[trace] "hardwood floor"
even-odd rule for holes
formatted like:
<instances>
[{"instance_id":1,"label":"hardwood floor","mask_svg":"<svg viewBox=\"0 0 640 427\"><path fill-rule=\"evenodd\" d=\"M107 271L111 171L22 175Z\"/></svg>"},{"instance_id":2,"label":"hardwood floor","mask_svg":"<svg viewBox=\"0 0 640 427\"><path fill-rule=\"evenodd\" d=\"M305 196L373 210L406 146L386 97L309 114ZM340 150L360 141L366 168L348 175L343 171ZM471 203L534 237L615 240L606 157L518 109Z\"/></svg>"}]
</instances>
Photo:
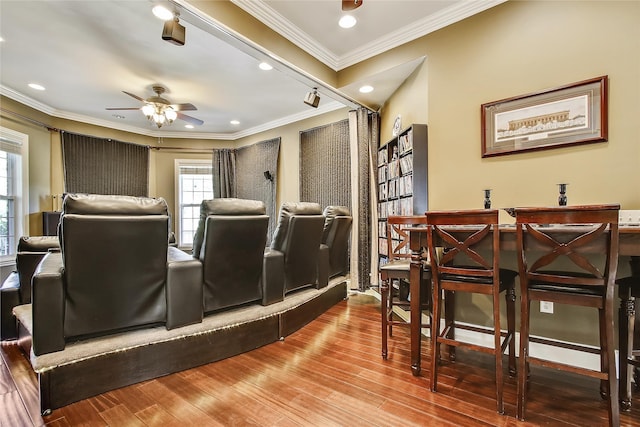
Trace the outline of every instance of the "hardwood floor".
<instances>
[{"instance_id":1,"label":"hardwood floor","mask_svg":"<svg viewBox=\"0 0 640 427\"><path fill-rule=\"evenodd\" d=\"M423 344L423 377L413 377L409 367L409 329L397 327L389 343L389 360L383 361L380 355L380 303L370 295L353 295L283 341L225 360L116 390L60 408L42 419L39 414L36 378L16 344L2 344L0 372L0 426L174 426L194 425L203 426L526 426L542 425L565 426L606 425L606 406L599 396L597 380L533 367L526 423L515 420L516 382L505 374L505 416L495 413L492 359L489 355L459 350L456 363L445 365L439 375L438 393L430 392L425 368L428 364L428 341ZM621 414L621 426L640 426L640 398L631 412Z\"/></svg>"}]
</instances>

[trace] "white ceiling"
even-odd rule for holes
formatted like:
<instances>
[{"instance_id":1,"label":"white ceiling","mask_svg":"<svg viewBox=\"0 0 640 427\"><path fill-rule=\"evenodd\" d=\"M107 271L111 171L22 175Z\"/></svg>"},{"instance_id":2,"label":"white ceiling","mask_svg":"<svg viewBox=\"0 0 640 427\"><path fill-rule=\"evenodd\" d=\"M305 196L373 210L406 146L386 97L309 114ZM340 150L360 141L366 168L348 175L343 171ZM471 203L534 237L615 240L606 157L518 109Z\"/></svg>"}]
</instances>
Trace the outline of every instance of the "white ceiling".
<instances>
[{"instance_id":1,"label":"white ceiling","mask_svg":"<svg viewBox=\"0 0 640 427\"><path fill-rule=\"evenodd\" d=\"M281 64L274 63L274 71L258 70L258 62L270 57L220 27L214 19L205 15L186 0L175 0L169 4L180 13L180 21L186 28L186 45L176 46L161 39L163 23L150 13L155 0L15 1L0 0L0 93L53 116L160 137L234 139L348 105L353 100L376 109L388 98L424 58L420 58L375 76L363 76L362 82L376 86L374 92L365 96L357 92L360 81L343 88L320 88L321 105L317 110L301 102L305 93L318 84ZM336 25L341 14L340 0L290 1L231 0L236 4L332 68L337 70L493 6L505 0L445 0L364 0L364 4L353 12L359 23L347 32ZM143 104L122 91L146 98L153 95L151 88L155 83L166 87L165 97L175 103L193 103L198 110L184 112L205 122L191 131L179 120L160 129L150 124L139 110L109 111L105 107L138 107ZM26 85L33 82L46 86L46 91L35 91ZM233 119L241 121L239 125L229 124Z\"/></svg>"}]
</instances>

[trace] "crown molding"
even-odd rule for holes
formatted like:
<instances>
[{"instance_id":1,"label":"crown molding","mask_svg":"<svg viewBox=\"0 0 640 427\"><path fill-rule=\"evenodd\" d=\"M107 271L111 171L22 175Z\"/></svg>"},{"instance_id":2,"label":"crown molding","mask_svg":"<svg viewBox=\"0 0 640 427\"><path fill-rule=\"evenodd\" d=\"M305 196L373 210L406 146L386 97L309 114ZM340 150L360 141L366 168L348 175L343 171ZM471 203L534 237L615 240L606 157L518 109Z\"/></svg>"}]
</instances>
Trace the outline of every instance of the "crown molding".
<instances>
[{"instance_id":1,"label":"crown molding","mask_svg":"<svg viewBox=\"0 0 640 427\"><path fill-rule=\"evenodd\" d=\"M507 1L508 0L483 0L479 1L462 1L457 3L450 7L400 28L378 39L371 41L360 48L354 50L339 58L336 66L338 70L345 68L372 57L419 38L462 20Z\"/></svg>"},{"instance_id":2,"label":"crown molding","mask_svg":"<svg viewBox=\"0 0 640 427\"><path fill-rule=\"evenodd\" d=\"M276 32L336 71L334 64L338 64L339 58L330 51L322 48L317 41L288 20L261 0L229 0L234 4L260 21Z\"/></svg>"},{"instance_id":3,"label":"crown molding","mask_svg":"<svg viewBox=\"0 0 640 427\"><path fill-rule=\"evenodd\" d=\"M215 140L226 140L233 141L245 137L310 118L346 107L341 103L337 101L324 102L317 108L310 108L306 111L281 118L258 126L233 133L214 133L155 130L126 125L117 122L93 118L88 116L64 111L53 108L0 84L0 95L4 96L50 116L102 127L123 131L156 138L169 138Z\"/></svg>"},{"instance_id":4,"label":"crown molding","mask_svg":"<svg viewBox=\"0 0 640 427\"><path fill-rule=\"evenodd\" d=\"M463 0L441 11L398 29L380 38L371 41L361 47L342 56L338 56L328 50L323 48L321 44L289 21L261 0L231 0L231 2L241 8L308 53L334 70L337 71L377 55L469 17L507 1L508 0Z\"/></svg>"}]
</instances>

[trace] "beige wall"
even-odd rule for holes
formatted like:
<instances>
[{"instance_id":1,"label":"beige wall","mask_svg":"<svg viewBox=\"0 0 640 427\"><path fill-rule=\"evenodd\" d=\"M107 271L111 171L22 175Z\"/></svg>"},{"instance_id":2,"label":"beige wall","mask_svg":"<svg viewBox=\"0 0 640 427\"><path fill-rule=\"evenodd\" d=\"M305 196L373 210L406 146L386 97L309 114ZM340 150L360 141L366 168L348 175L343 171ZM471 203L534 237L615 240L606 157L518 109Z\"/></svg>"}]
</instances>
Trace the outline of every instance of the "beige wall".
<instances>
[{"instance_id":1,"label":"beige wall","mask_svg":"<svg viewBox=\"0 0 640 427\"><path fill-rule=\"evenodd\" d=\"M389 136L394 116L412 117L429 125L429 203L431 209L470 208L481 206L484 188L491 188L494 207L557 204L557 183L568 183L568 199L571 204L617 202L625 209L640 209L640 127L637 119L640 115L640 2L583 1L576 2L511 1L410 43L414 56L427 55L425 63L382 108L382 140ZM609 142L482 159L480 155L480 104L555 87L603 75L609 75Z\"/></svg>"},{"instance_id":2,"label":"beige wall","mask_svg":"<svg viewBox=\"0 0 640 427\"><path fill-rule=\"evenodd\" d=\"M383 106L381 133L383 141L390 136L394 116L400 114L407 125L409 118L429 125L429 209L461 209L482 207L484 188L492 188L493 207L557 205L557 183L568 183L569 204L598 203L620 203L623 209L640 209L640 24L640 2L582 1L578 2L510 1L487 11L403 46L391 55L384 54L358 65L360 73L368 67L374 69L376 61L392 61L398 56L404 60L426 55L426 61ZM602 76L609 75L609 142L482 159L480 152L480 104ZM556 306L554 315L539 314L533 306L534 333L577 342L598 343L597 320L593 310ZM490 325L490 304L484 297L460 296L458 307L462 319L474 323ZM503 254L503 265L517 269L513 254ZM624 257L620 264L619 275L629 274ZM502 221L513 221L502 213Z\"/></svg>"}]
</instances>

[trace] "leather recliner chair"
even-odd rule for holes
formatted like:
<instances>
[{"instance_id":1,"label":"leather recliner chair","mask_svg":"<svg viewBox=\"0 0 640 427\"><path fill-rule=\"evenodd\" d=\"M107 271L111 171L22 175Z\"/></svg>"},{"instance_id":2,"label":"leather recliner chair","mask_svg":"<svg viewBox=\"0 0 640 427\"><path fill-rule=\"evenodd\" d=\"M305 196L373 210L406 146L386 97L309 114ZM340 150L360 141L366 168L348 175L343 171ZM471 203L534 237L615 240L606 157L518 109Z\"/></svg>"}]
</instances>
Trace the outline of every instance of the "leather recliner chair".
<instances>
[{"instance_id":1,"label":"leather recliner chair","mask_svg":"<svg viewBox=\"0 0 640 427\"><path fill-rule=\"evenodd\" d=\"M265 254L263 281L265 285L265 298L268 303L282 301L286 293L310 286L321 288L328 285L328 272L329 256L327 246L321 247L322 234L325 220L320 205L316 203L304 202L284 202L281 207L278 224L273 237L271 247Z\"/></svg>"},{"instance_id":2,"label":"leather recliner chair","mask_svg":"<svg viewBox=\"0 0 640 427\"><path fill-rule=\"evenodd\" d=\"M202 265L187 254L168 245L168 210L165 200L142 197L68 194L64 201L59 230L61 252L47 254L40 264L33 278L32 307L32 348L36 355L63 350L67 341L110 334L151 325L165 324L168 329L202 321Z\"/></svg>"},{"instance_id":3,"label":"leather recliner chair","mask_svg":"<svg viewBox=\"0 0 640 427\"><path fill-rule=\"evenodd\" d=\"M322 238L322 244L328 247L329 253L329 277L333 277L349 273L349 242L352 224L352 217L348 208L344 206L327 206L323 212L325 219L324 228Z\"/></svg>"},{"instance_id":4,"label":"leather recliner chair","mask_svg":"<svg viewBox=\"0 0 640 427\"><path fill-rule=\"evenodd\" d=\"M261 282L262 268L269 221L264 203L260 201L231 198L212 199L201 202L199 224L194 237L193 257L201 261L203 266L204 312L208 313L257 301L262 301L263 293Z\"/></svg>"},{"instance_id":5,"label":"leather recliner chair","mask_svg":"<svg viewBox=\"0 0 640 427\"><path fill-rule=\"evenodd\" d=\"M59 249L59 241L57 236L25 236L20 238L17 246L16 263L16 269L5 280L0 288L0 340L8 340L17 338L16 320L12 313L13 308L18 305L31 303L31 281L36 268L44 256L52 249Z\"/></svg>"}]
</instances>

